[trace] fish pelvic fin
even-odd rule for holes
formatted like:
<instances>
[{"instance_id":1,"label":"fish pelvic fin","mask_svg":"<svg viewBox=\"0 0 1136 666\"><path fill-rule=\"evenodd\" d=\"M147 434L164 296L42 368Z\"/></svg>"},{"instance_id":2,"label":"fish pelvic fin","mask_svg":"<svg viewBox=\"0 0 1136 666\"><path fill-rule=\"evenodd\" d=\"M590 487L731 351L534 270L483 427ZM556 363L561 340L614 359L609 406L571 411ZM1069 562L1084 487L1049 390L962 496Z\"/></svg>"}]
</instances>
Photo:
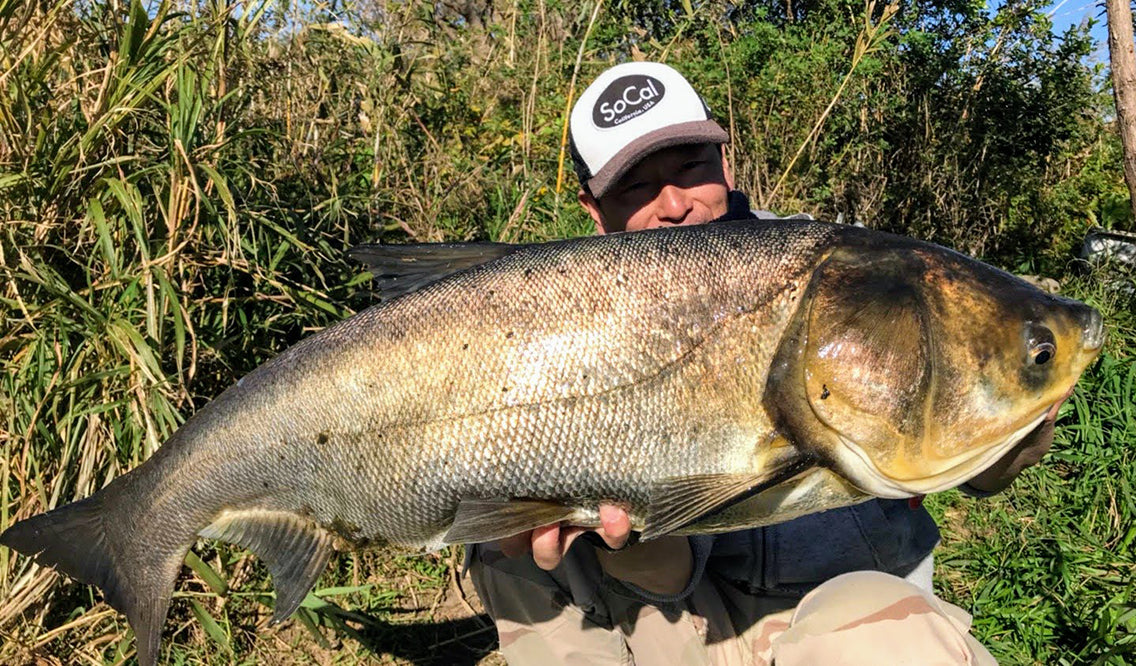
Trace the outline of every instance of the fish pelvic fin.
<instances>
[{"instance_id":1,"label":"fish pelvic fin","mask_svg":"<svg viewBox=\"0 0 1136 666\"><path fill-rule=\"evenodd\" d=\"M75 579L98 587L111 607L125 614L136 635L138 660L141 666L153 666L158 660L162 628L169 606L177 576L192 541L157 537L131 529L132 522L114 514L105 490L90 497L17 523L0 535L0 543L32 558L40 565L53 568Z\"/></svg>"},{"instance_id":2,"label":"fish pelvic fin","mask_svg":"<svg viewBox=\"0 0 1136 666\"><path fill-rule=\"evenodd\" d=\"M759 473L707 474L668 478L656 483L651 489L648 514L640 539L646 541L663 536L716 513L789 479L814 466L814 461L807 456L793 455L786 457Z\"/></svg>"},{"instance_id":3,"label":"fish pelvic fin","mask_svg":"<svg viewBox=\"0 0 1136 666\"><path fill-rule=\"evenodd\" d=\"M571 520L578 512L574 508L551 501L516 499L500 500L468 499L460 502L452 525L442 539L445 544L473 543L493 541L547 525Z\"/></svg>"},{"instance_id":4,"label":"fish pelvic fin","mask_svg":"<svg viewBox=\"0 0 1136 666\"><path fill-rule=\"evenodd\" d=\"M324 570L334 550L332 535L312 521L290 512L262 510L225 511L214 523L199 532L199 536L217 539L236 544L251 551L265 562L271 574L276 594L276 601L272 623L279 623L293 614Z\"/></svg>"}]
</instances>

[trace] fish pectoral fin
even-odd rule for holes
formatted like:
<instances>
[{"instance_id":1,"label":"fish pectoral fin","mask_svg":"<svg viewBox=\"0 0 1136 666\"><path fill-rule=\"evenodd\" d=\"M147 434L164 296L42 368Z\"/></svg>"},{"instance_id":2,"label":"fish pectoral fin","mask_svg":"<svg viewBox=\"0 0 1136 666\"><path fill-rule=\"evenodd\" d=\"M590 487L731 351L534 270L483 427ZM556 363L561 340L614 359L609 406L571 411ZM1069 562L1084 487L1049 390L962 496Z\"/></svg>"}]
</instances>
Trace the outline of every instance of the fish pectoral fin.
<instances>
[{"instance_id":1,"label":"fish pectoral fin","mask_svg":"<svg viewBox=\"0 0 1136 666\"><path fill-rule=\"evenodd\" d=\"M761 473L721 474L708 474L669 478L654 484L650 494L649 511L640 540L650 540L667 534L722 510L799 474L815 464L810 458L794 457Z\"/></svg>"},{"instance_id":2,"label":"fish pectoral fin","mask_svg":"<svg viewBox=\"0 0 1136 666\"><path fill-rule=\"evenodd\" d=\"M576 513L576 509L559 503L541 500L525 500L519 499L499 500L467 499L460 502L452 525L443 538L444 543L449 544L486 542L500 539L543 526L568 520Z\"/></svg>"},{"instance_id":3,"label":"fish pectoral fin","mask_svg":"<svg viewBox=\"0 0 1136 666\"><path fill-rule=\"evenodd\" d=\"M362 245L351 248L348 253L352 258L366 265L373 277L373 284L380 297L385 300L407 294L447 276L499 258L511 253L522 246L503 243L481 242L462 243L425 243L394 245Z\"/></svg>"},{"instance_id":4,"label":"fish pectoral fin","mask_svg":"<svg viewBox=\"0 0 1136 666\"><path fill-rule=\"evenodd\" d=\"M323 571L333 551L331 534L311 521L295 514L281 511L249 510L245 511L228 511L212 524L199 532L200 536L234 543L251 551L265 562L272 576L276 596L273 623L278 623L286 619L296 610Z\"/></svg>"}]
</instances>

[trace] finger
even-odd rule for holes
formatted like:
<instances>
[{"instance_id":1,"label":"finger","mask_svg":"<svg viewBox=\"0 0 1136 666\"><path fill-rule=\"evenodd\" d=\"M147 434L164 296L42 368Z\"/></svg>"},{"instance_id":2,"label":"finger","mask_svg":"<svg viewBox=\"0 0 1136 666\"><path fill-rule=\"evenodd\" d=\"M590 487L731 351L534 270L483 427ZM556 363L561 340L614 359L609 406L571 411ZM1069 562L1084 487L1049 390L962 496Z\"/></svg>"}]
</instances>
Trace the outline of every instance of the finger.
<instances>
[{"instance_id":1,"label":"finger","mask_svg":"<svg viewBox=\"0 0 1136 666\"><path fill-rule=\"evenodd\" d=\"M541 568L545 570L552 570L558 566L562 558L560 547L560 524L553 524L534 529L532 533L531 545L534 561Z\"/></svg>"},{"instance_id":2,"label":"finger","mask_svg":"<svg viewBox=\"0 0 1136 666\"><path fill-rule=\"evenodd\" d=\"M631 531L630 519L625 509L611 504L602 504L599 509L601 526L598 532L610 548L619 549L626 545Z\"/></svg>"},{"instance_id":3,"label":"finger","mask_svg":"<svg viewBox=\"0 0 1136 666\"><path fill-rule=\"evenodd\" d=\"M1074 385L1052 406L1046 416L1047 421L1054 421L1061 407L1072 395L1075 389Z\"/></svg>"},{"instance_id":4,"label":"finger","mask_svg":"<svg viewBox=\"0 0 1136 666\"><path fill-rule=\"evenodd\" d=\"M1004 472L1013 478L1024 469L1039 463L1052 446L1055 434L1055 421L1048 417L1020 441L1013 451L1005 457Z\"/></svg>"},{"instance_id":5,"label":"finger","mask_svg":"<svg viewBox=\"0 0 1136 666\"><path fill-rule=\"evenodd\" d=\"M588 531L588 528L576 527L565 527L561 529L559 543L559 548L560 556L563 557L568 551L572 544L579 536Z\"/></svg>"},{"instance_id":6,"label":"finger","mask_svg":"<svg viewBox=\"0 0 1136 666\"><path fill-rule=\"evenodd\" d=\"M1054 420L1050 419L1044 422L1035 432L1031 446L1023 451L1022 462L1025 466L1031 466L1038 463L1051 448L1055 437L1055 424Z\"/></svg>"},{"instance_id":7,"label":"finger","mask_svg":"<svg viewBox=\"0 0 1136 666\"><path fill-rule=\"evenodd\" d=\"M508 557L513 558L519 557L526 554L532 550L532 541L533 535L532 531L527 531L519 534L504 538L498 541L498 546L502 553Z\"/></svg>"},{"instance_id":8,"label":"finger","mask_svg":"<svg viewBox=\"0 0 1136 666\"><path fill-rule=\"evenodd\" d=\"M1037 462L1052 445L1055 431L1055 422L1048 418L1031 431L1017 444L1012 452L1008 455L1008 459L1017 459L1017 461L1026 461L1025 464L1031 465Z\"/></svg>"}]
</instances>

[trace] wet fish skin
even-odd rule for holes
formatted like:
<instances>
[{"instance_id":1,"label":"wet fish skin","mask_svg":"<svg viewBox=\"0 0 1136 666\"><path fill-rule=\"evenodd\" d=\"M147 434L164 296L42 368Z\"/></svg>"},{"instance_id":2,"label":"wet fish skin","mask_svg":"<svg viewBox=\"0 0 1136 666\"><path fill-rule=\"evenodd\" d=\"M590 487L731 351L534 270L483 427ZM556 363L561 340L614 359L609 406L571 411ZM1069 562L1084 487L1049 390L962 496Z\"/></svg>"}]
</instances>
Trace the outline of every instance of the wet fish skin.
<instances>
[{"instance_id":1,"label":"wet fish skin","mask_svg":"<svg viewBox=\"0 0 1136 666\"><path fill-rule=\"evenodd\" d=\"M813 222L745 222L491 249L487 263L460 263L460 271L361 313L294 346L241 380L188 421L150 460L89 498L16 524L0 536L0 542L104 590L110 604L126 613L138 636L140 663L154 664L174 579L197 534L242 544L267 561L278 591L277 618L289 616L323 569L335 540L358 546L384 542L429 550L445 543L489 539L558 520L593 525L599 501L621 501L643 533L719 531L791 517L772 486L804 488L791 504L800 511L819 510L881 494L912 494L910 478L879 478L881 468L940 476L951 471L918 467L920 450L934 459L938 433L910 416L921 405L917 390L879 412L898 418L906 455L894 456L877 440L867 449L881 464L856 466L841 433L863 434L847 416L863 406L835 366L821 362L808 337L840 336L816 322L814 301L836 313L856 310L840 276L856 273L858 254L893 279L916 270L912 291L979 290L972 311L996 310L1019 329L1023 313L1060 322L1061 367L1018 401L1023 378L995 377L1004 389L998 413L980 415L1021 429L1074 381L1094 352L1082 343L1100 331L1088 308L1020 287L1013 277L939 248L892 236ZM818 401L813 366L832 375L837 396ZM872 351L855 358L885 377L893 360ZM912 298L904 330L918 330L923 300ZM957 387L965 373L932 375ZM1007 445L1001 440L972 442L976 450ZM890 294L877 279L876 305ZM996 336L991 350L1006 346L1006 335ZM922 264L901 257L922 252ZM889 468L889 456L906 460ZM956 427L968 417L951 415Z\"/></svg>"}]
</instances>

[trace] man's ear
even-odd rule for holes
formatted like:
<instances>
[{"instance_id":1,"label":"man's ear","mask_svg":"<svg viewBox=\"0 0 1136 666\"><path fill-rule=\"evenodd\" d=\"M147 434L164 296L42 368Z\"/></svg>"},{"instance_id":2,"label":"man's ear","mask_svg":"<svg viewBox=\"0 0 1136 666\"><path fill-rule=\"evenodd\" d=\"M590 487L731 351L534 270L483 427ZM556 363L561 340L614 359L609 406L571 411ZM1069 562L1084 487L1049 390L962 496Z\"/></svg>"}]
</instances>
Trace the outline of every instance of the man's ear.
<instances>
[{"instance_id":1,"label":"man's ear","mask_svg":"<svg viewBox=\"0 0 1136 666\"><path fill-rule=\"evenodd\" d=\"M726 144L720 144L721 159L724 179L729 190L733 191L735 188L735 184L731 168L727 157L726 148Z\"/></svg>"},{"instance_id":2,"label":"man's ear","mask_svg":"<svg viewBox=\"0 0 1136 666\"><path fill-rule=\"evenodd\" d=\"M598 201L588 192L581 188L578 192L578 201L588 212L594 222L596 235L603 235L607 232L599 206Z\"/></svg>"}]
</instances>

